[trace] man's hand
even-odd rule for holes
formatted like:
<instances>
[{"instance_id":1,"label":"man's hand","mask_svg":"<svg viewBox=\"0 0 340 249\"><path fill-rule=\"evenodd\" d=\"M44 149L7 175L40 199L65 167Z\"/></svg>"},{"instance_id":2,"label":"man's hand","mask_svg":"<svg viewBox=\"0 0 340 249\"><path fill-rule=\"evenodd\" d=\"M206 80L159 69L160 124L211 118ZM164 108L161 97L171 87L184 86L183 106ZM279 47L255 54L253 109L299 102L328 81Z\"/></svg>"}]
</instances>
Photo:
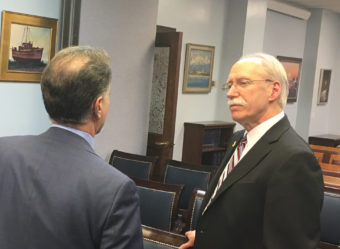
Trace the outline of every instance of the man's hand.
<instances>
[{"instance_id":1,"label":"man's hand","mask_svg":"<svg viewBox=\"0 0 340 249\"><path fill-rule=\"evenodd\" d=\"M183 249L190 248L194 246L195 236L196 232L194 229L193 231L189 231L185 233L185 235L188 239L188 242L185 243L180 246L179 249Z\"/></svg>"}]
</instances>

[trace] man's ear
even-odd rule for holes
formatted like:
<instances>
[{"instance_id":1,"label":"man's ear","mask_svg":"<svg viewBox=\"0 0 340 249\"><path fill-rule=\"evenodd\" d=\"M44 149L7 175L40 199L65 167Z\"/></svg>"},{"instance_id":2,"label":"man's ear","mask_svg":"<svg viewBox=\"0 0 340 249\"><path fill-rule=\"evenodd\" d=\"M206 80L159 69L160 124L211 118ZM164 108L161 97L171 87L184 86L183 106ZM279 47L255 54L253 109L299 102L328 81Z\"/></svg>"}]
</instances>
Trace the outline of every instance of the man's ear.
<instances>
[{"instance_id":1,"label":"man's ear","mask_svg":"<svg viewBox=\"0 0 340 249\"><path fill-rule=\"evenodd\" d=\"M98 96L100 97L97 97L93 103L93 117L97 119L100 119L102 115L102 108L103 96Z\"/></svg>"},{"instance_id":2,"label":"man's ear","mask_svg":"<svg viewBox=\"0 0 340 249\"><path fill-rule=\"evenodd\" d=\"M281 83L277 81L274 81L272 84L271 91L269 97L269 101L274 101L280 97L281 93Z\"/></svg>"}]
</instances>

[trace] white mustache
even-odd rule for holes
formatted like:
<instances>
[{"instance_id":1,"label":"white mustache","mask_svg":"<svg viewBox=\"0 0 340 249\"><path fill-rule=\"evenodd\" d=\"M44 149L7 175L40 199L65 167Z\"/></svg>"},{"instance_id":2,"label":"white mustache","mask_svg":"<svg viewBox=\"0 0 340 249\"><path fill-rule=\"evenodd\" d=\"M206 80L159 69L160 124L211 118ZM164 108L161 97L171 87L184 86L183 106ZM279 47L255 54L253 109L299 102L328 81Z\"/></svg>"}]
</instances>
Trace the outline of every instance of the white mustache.
<instances>
[{"instance_id":1,"label":"white mustache","mask_svg":"<svg viewBox=\"0 0 340 249\"><path fill-rule=\"evenodd\" d=\"M247 104L245 100L241 98L236 98L232 99L228 99L228 104L229 106L234 105L248 106L247 105Z\"/></svg>"}]
</instances>

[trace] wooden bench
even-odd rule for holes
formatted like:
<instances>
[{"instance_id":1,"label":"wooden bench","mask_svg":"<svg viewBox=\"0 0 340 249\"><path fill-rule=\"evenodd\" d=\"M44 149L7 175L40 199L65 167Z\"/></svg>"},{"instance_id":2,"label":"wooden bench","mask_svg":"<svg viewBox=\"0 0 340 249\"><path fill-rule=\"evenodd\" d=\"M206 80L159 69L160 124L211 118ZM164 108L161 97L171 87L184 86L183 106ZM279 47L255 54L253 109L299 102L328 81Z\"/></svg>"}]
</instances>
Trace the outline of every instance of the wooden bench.
<instances>
[{"instance_id":1,"label":"wooden bench","mask_svg":"<svg viewBox=\"0 0 340 249\"><path fill-rule=\"evenodd\" d=\"M336 154L331 154L330 159L330 163L333 164L340 165L340 155Z\"/></svg>"},{"instance_id":2,"label":"wooden bench","mask_svg":"<svg viewBox=\"0 0 340 249\"><path fill-rule=\"evenodd\" d=\"M325 163L319 163L322 170L323 175L333 176L336 177L340 177L340 165L331 164Z\"/></svg>"},{"instance_id":3,"label":"wooden bench","mask_svg":"<svg viewBox=\"0 0 340 249\"><path fill-rule=\"evenodd\" d=\"M323 175L323 177L325 188L331 189L335 191L340 191L340 177L333 176L327 175Z\"/></svg>"},{"instance_id":4,"label":"wooden bench","mask_svg":"<svg viewBox=\"0 0 340 249\"><path fill-rule=\"evenodd\" d=\"M331 147L319 145L309 144L310 148L313 150L314 154L320 163L328 163L339 164L340 166L340 147Z\"/></svg>"}]
</instances>

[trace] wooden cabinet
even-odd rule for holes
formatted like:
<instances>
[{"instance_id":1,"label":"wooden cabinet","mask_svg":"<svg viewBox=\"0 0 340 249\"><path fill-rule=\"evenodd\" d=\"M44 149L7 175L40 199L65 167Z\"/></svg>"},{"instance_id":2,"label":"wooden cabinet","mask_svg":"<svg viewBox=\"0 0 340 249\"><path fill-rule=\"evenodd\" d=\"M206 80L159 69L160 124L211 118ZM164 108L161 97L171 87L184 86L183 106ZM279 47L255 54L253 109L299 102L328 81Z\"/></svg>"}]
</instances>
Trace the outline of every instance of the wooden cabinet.
<instances>
[{"instance_id":1,"label":"wooden cabinet","mask_svg":"<svg viewBox=\"0 0 340 249\"><path fill-rule=\"evenodd\" d=\"M234 122L212 121L205 121L207 122L184 123L184 136L182 156L182 161L184 162L196 164L219 165L225 153L227 143L233 133L235 124Z\"/></svg>"}]
</instances>

